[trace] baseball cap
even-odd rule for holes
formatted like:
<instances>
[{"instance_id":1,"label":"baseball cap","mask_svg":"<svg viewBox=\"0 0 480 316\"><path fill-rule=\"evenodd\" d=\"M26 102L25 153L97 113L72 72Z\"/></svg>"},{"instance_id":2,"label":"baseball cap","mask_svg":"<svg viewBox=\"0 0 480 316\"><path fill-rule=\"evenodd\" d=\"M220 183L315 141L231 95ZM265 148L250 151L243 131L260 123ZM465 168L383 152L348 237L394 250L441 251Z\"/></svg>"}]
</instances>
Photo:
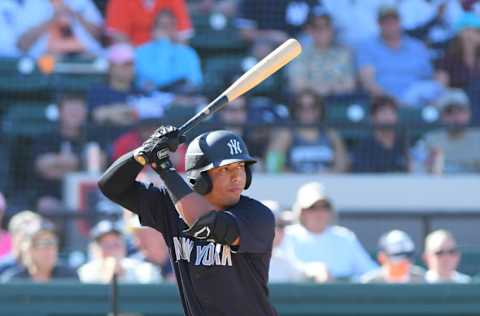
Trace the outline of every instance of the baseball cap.
<instances>
[{"instance_id":1,"label":"baseball cap","mask_svg":"<svg viewBox=\"0 0 480 316\"><path fill-rule=\"evenodd\" d=\"M308 182L301 186L297 192L296 200L293 207L295 213L299 213L303 209L307 209L311 207L319 201L324 201L330 205L330 201L326 195L325 188L323 184L319 182Z\"/></svg>"},{"instance_id":2,"label":"baseball cap","mask_svg":"<svg viewBox=\"0 0 480 316\"><path fill-rule=\"evenodd\" d=\"M455 88L457 89L449 89L441 96L437 102L437 106L441 112L450 107L461 107L466 109L470 109L470 102L468 97L466 93L461 89Z\"/></svg>"},{"instance_id":3,"label":"baseball cap","mask_svg":"<svg viewBox=\"0 0 480 316\"><path fill-rule=\"evenodd\" d=\"M401 230L393 230L381 236L379 243L379 250L385 252L388 257L393 258L401 259L406 258L410 258L414 254L415 248L413 241L408 234Z\"/></svg>"},{"instance_id":4,"label":"baseball cap","mask_svg":"<svg viewBox=\"0 0 480 316\"><path fill-rule=\"evenodd\" d=\"M126 43L118 43L109 47L107 53L107 58L110 63L115 64L122 64L133 61L134 57L134 48L130 45Z\"/></svg>"},{"instance_id":5,"label":"baseball cap","mask_svg":"<svg viewBox=\"0 0 480 316\"><path fill-rule=\"evenodd\" d=\"M95 225L90 232L90 236L92 240L97 241L102 237L107 234L112 233L114 233L118 235L122 235L122 229L116 224L108 220L102 220Z\"/></svg>"},{"instance_id":6,"label":"baseball cap","mask_svg":"<svg viewBox=\"0 0 480 316\"><path fill-rule=\"evenodd\" d=\"M395 6L389 5L384 5L379 8L377 15L378 20L381 20L387 17L394 17L399 18L399 14L397 9Z\"/></svg>"}]
</instances>

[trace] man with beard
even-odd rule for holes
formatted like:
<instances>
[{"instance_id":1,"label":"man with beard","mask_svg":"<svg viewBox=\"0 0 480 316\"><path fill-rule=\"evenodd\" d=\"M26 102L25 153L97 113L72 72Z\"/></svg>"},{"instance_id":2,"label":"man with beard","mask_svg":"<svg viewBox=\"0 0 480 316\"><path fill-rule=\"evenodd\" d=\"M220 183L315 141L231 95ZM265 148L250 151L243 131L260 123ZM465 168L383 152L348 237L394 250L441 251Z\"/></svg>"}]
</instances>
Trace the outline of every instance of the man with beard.
<instances>
[{"instance_id":1,"label":"man with beard","mask_svg":"<svg viewBox=\"0 0 480 316\"><path fill-rule=\"evenodd\" d=\"M480 130L477 128L467 128L471 118L470 102L464 91L460 89L450 89L442 96L438 102L438 107L441 112L441 116L442 122L446 127L442 129L428 133L425 137L425 142L429 152L429 159L427 159L427 170L434 173L465 173L480 172Z\"/></svg>"},{"instance_id":2,"label":"man with beard","mask_svg":"<svg viewBox=\"0 0 480 316\"><path fill-rule=\"evenodd\" d=\"M398 122L398 110L396 102L393 98L386 96L381 96L374 99L370 108L370 119L373 126L373 134L359 142L353 151L352 172L358 172L381 173L388 172L404 172L409 170L409 161L408 150L405 137L396 131L396 126Z\"/></svg>"}]
</instances>

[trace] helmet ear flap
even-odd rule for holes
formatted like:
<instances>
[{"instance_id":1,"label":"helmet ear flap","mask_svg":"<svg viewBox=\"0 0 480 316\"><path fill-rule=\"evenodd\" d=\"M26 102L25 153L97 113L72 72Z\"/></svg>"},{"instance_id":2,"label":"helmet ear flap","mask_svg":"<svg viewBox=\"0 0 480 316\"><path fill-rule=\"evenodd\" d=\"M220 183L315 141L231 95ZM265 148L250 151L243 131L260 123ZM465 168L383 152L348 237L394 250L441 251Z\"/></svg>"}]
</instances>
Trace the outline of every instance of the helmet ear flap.
<instances>
[{"instance_id":1,"label":"helmet ear flap","mask_svg":"<svg viewBox=\"0 0 480 316\"><path fill-rule=\"evenodd\" d=\"M248 189L250 187L252 179L252 172L249 164L246 163L245 165L245 169L246 179L245 189Z\"/></svg>"},{"instance_id":2,"label":"helmet ear flap","mask_svg":"<svg viewBox=\"0 0 480 316\"><path fill-rule=\"evenodd\" d=\"M212 183L210 178L207 173L208 172L193 172L189 174L188 179L189 183L192 185L192 189L196 192L202 195L204 195L210 192L212 188Z\"/></svg>"}]
</instances>

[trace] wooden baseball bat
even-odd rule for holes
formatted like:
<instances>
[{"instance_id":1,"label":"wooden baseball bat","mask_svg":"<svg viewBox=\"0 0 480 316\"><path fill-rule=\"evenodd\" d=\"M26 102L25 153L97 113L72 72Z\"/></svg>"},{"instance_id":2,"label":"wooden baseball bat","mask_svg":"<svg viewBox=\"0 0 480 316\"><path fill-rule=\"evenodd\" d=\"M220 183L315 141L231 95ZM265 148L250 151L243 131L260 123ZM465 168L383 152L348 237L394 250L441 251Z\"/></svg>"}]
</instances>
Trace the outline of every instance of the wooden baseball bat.
<instances>
[{"instance_id":1,"label":"wooden baseball bat","mask_svg":"<svg viewBox=\"0 0 480 316\"><path fill-rule=\"evenodd\" d=\"M252 89L299 55L302 50L300 43L295 39L289 39L282 44L246 72L215 99L194 116L185 123L179 129L179 134L183 135L197 125L224 107L229 103ZM138 155L134 157L140 164L145 165L147 162L146 156Z\"/></svg>"}]
</instances>

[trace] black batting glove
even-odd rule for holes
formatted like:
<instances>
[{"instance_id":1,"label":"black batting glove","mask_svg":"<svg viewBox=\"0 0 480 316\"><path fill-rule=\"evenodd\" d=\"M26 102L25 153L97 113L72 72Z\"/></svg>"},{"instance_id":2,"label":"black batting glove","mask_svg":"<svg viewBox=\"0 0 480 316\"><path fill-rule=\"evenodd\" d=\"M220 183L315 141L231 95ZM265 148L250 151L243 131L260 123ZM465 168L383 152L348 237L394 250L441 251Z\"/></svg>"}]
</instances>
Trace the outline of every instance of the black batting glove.
<instances>
[{"instance_id":1,"label":"black batting glove","mask_svg":"<svg viewBox=\"0 0 480 316\"><path fill-rule=\"evenodd\" d=\"M175 152L180 144L185 141L185 137L179 134L178 128L168 125L166 126L162 126L156 129L153 133L136 151L135 155L140 155L147 159L147 163L154 164L158 167L165 165L171 166L169 159L169 152Z\"/></svg>"}]
</instances>

